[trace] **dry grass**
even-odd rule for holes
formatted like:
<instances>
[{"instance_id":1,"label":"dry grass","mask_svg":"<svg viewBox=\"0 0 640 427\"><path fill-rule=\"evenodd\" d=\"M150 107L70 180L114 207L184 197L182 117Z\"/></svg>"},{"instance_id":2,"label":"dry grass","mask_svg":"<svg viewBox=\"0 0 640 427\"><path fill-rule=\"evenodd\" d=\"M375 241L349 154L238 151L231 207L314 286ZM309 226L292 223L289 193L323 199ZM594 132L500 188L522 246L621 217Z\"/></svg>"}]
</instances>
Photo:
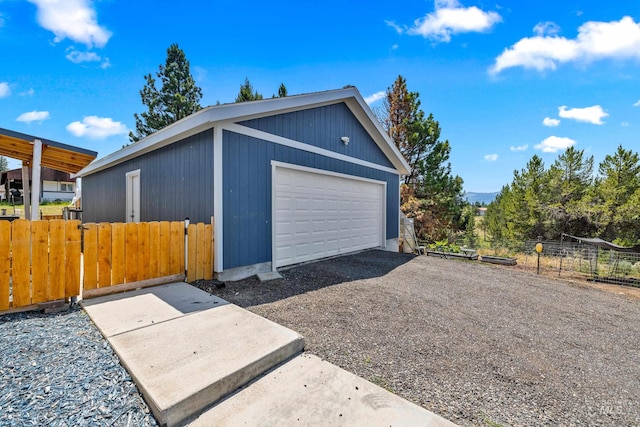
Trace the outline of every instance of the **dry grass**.
<instances>
[{"instance_id":1,"label":"dry grass","mask_svg":"<svg viewBox=\"0 0 640 427\"><path fill-rule=\"evenodd\" d=\"M65 206L69 206L68 202L58 204L50 204L42 205L38 208L43 215L62 215L63 209ZM23 204L21 205L15 205L15 213L21 217L19 218L24 218L25 209ZM5 204L0 204L0 209L7 209L7 214L13 215L14 211L14 206Z\"/></svg>"}]
</instances>

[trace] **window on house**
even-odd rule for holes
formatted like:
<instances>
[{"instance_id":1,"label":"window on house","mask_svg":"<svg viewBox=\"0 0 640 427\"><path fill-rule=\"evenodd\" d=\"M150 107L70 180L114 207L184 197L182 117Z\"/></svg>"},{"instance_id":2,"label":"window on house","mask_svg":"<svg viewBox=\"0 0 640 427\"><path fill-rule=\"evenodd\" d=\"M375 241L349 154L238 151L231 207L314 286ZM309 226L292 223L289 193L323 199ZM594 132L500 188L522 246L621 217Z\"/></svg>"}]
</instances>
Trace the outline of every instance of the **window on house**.
<instances>
[{"instance_id":1,"label":"window on house","mask_svg":"<svg viewBox=\"0 0 640 427\"><path fill-rule=\"evenodd\" d=\"M63 192L72 192L74 191L73 187L73 183L60 183L60 191Z\"/></svg>"}]
</instances>

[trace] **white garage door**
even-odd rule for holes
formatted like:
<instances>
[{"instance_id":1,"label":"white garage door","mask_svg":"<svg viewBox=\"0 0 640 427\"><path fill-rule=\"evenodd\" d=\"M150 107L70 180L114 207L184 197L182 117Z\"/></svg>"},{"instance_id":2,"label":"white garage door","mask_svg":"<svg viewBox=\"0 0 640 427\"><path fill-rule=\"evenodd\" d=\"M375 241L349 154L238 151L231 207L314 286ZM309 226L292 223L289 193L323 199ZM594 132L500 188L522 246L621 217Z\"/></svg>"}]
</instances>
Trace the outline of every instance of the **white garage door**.
<instances>
[{"instance_id":1,"label":"white garage door","mask_svg":"<svg viewBox=\"0 0 640 427\"><path fill-rule=\"evenodd\" d=\"M314 169L285 167L281 165L274 167L273 249L275 266L279 267L339 254L385 245L385 182L359 179L345 175L327 174Z\"/></svg>"}]
</instances>

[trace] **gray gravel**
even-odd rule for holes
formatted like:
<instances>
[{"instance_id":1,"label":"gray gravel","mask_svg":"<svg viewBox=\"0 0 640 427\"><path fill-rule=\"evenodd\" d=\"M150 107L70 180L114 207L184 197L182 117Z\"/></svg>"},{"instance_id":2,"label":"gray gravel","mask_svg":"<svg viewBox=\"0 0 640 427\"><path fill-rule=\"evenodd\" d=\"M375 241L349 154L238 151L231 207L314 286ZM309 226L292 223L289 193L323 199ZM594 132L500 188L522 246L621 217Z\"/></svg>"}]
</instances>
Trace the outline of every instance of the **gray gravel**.
<instances>
[{"instance_id":1,"label":"gray gravel","mask_svg":"<svg viewBox=\"0 0 640 427\"><path fill-rule=\"evenodd\" d=\"M221 290L211 282L199 282L197 286L301 333L306 338L306 350L394 392L461 425L498 426L640 426L640 299L526 273L512 269L470 262L370 251L360 254L301 266L283 272L284 279L261 284L255 278L229 283Z\"/></svg>"},{"instance_id":2,"label":"gray gravel","mask_svg":"<svg viewBox=\"0 0 640 427\"><path fill-rule=\"evenodd\" d=\"M75 308L61 313L47 314L36 312L22 313L0 316L0 426L153 426L157 425L132 380L108 344L82 310Z\"/></svg>"}]
</instances>

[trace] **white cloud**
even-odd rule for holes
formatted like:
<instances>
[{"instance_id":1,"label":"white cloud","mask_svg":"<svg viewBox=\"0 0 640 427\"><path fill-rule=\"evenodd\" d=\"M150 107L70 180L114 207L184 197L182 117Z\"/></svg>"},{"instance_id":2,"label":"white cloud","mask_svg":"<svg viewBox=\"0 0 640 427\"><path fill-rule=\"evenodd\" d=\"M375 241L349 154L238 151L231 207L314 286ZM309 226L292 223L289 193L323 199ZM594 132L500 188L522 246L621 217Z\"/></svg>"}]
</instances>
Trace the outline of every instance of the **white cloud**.
<instances>
[{"instance_id":1,"label":"white cloud","mask_svg":"<svg viewBox=\"0 0 640 427\"><path fill-rule=\"evenodd\" d=\"M553 22L548 21L546 22L537 23L533 30L536 36L552 36L558 34L560 31L560 27Z\"/></svg>"},{"instance_id":2,"label":"white cloud","mask_svg":"<svg viewBox=\"0 0 640 427\"><path fill-rule=\"evenodd\" d=\"M484 156L484 160L488 161L489 162L494 162L498 160L498 154L488 154Z\"/></svg>"},{"instance_id":3,"label":"white cloud","mask_svg":"<svg viewBox=\"0 0 640 427\"><path fill-rule=\"evenodd\" d=\"M54 33L55 37L54 41L59 42L67 38L73 41L84 44L89 48L96 47L104 47L110 38L112 33L102 26L98 25L95 8L93 9L89 0L28 0L37 6L37 19L39 24L44 28Z\"/></svg>"},{"instance_id":4,"label":"white cloud","mask_svg":"<svg viewBox=\"0 0 640 427\"><path fill-rule=\"evenodd\" d=\"M50 113L47 111L34 111L23 113L15 120L19 122L30 123L36 121L42 121L50 118Z\"/></svg>"},{"instance_id":5,"label":"white cloud","mask_svg":"<svg viewBox=\"0 0 640 427\"><path fill-rule=\"evenodd\" d=\"M551 127L556 127L560 124L560 120L552 118L546 117L545 117L542 123L543 123L544 126Z\"/></svg>"},{"instance_id":6,"label":"white cloud","mask_svg":"<svg viewBox=\"0 0 640 427\"><path fill-rule=\"evenodd\" d=\"M393 21L390 21L386 20L385 23L389 26L393 28L398 34L402 34L404 30L404 29Z\"/></svg>"},{"instance_id":7,"label":"white cloud","mask_svg":"<svg viewBox=\"0 0 640 427\"><path fill-rule=\"evenodd\" d=\"M97 62L101 60L100 56L94 52L82 52L71 49L71 50L66 56L67 59L76 64L86 62Z\"/></svg>"},{"instance_id":8,"label":"white cloud","mask_svg":"<svg viewBox=\"0 0 640 427\"><path fill-rule=\"evenodd\" d=\"M629 127L631 125L628 122L624 121L622 123L621 121L621 126L625 127Z\"/></svg>"},{"instance_id":9,"label":"white cloud","mask_svg":"<svg viewBox=\"0 0 640 427\"><path fill-rule=\"evenodd\" d=\"M20 96L33 96L35 94L35 90L32 88L31 88L28 90L20 93Z\"/></svg>"},{"instance_id":10,"label":"white cloud","mask_svg":"<svg viewBox=\"0 0 640 427\"><path fill-rule=\"evenodd\" d=\"M528 144L524 144L524 145L516 146L512 146L511 145L510 150L516 152L523 151L527 150L528 146Z\"/></svg>"},{"instance_id":11,"label":"white cloud","mask_svg":"<svg viewBox=\"0 0 640 427\"><path fill-rule=\"evenodd\" d=\"M103 63L99 66L104 69L108 68L111 66L109 58L104 58L94 52L81 52L76 50L72 47L67 49L68 54L66 56L67 59L76 64L84 63L89 62L101 62Z\"/></svg>"},{"instance_id":12,"label":"white cloud","mask_svg":"<svg viewBox=\"0 0 640 427\"><path fill-rule=\"evenodd\" d=\"M0 82L0 98L8 97L11 93L11 91L8 82Z\"/></svg>"},{"instance_id":13,"label":"white cloud","mask_svg":"<svg viewBox=\"0 0 640 427\"><path fill-rule=\"evenodd\" d=\"M387 22L388 25L392 27L399 33L405 32L410 35L419 35L440 42L449 42L452 34L475 32L484 32L489 30L496 24L502 21L502 17L496 12L492 11L486 12L475 6L467 7L463 7L458 0L434 0L435 11L427 14L422 18L416 19L413 26L409 28L403 28L392 22Z\"/></svg>"},{"instance_id":14,"label":"white cloud","mask_svg":"<svg viewBox=\"0 0 640 427\"><path fill-rule=\"evenodd\" d=\"M639 100L632 105L635 107L640 107L640 100Z\"/></svg>"},{"instance_id":15,"label":"white cloud","mask_svg":"<svg viewBox=\"0 0 640 427\"><path fill-rule=\"evenodd\" d=\"M566 137L550 136L542 141L541 143L535 146L535 149L541 150L542 152L549 153L555 153L559 151L564 150L576 144L576 141L572 139Z\"/></svg>"},{"instance_id":16,"label":"white cloud","mask_svg":"<svg viewBox=\"0 0 640 427\"><path fill-rule=\"evenodd\" d=\"M376 102L377 101L384 98L386 96L386 92L384 91L380 91L364 98L365 102L369 105Z\"/></svg>"},{"instance_id":17,"label":"white cloud","mask_svg":"<svg viewBox=\"0 0 640 427\"><path fill-rule=\"evenodd\" d=\"M120 122L113 121L111 118L103 118L95 116L87 116L83 118L82 122L76 121L69 124L66 128L70 133L77 137L87 137L91 139L104 139L111 136L129 133L126 126Z\"/></svg>"},{"instance_id":18,"label":"white cloud","mask_svg":"<svg viewBox=\"0 0 640 427\"><path fill-rule=\"evenodd\" d=\"M519 67L539 70L555 70L559 64L577 61L587 62L605 59L640 59L640 26L630 16L625 16L619 21L604 22L590 21L579 27L576 39L568 39L549 32L549 27L539 23L534 30L538 35L522 39L503 51L496 59L495 64L489 69L489 73L495 75L508 68Z\"/></svg>"},{"instance_id":19,"label":"white cloud","mask_svg":"<svg viewBox=\"0 0 640 427\"><path fill-rule=\"evenodd\" d=\"M391 49L393 50L397 50L399 46L398 44L393 44L395 45L392 45Z\"/></svg>"},{"instance_id":20,"label":"white cloud","mask_svg":"<svg viewBox=\"0 0 640 427\"><path fill-rule=\"evenodd\" d=\"M585 122L600 125L605 124L602 121L603 118L609 116L609 114L603 111L602 107L599 105L589 107L568 109L564 106L559 107L559 115L561 118L572 119L581 122Z\"/></svg>"}]
</instances>

